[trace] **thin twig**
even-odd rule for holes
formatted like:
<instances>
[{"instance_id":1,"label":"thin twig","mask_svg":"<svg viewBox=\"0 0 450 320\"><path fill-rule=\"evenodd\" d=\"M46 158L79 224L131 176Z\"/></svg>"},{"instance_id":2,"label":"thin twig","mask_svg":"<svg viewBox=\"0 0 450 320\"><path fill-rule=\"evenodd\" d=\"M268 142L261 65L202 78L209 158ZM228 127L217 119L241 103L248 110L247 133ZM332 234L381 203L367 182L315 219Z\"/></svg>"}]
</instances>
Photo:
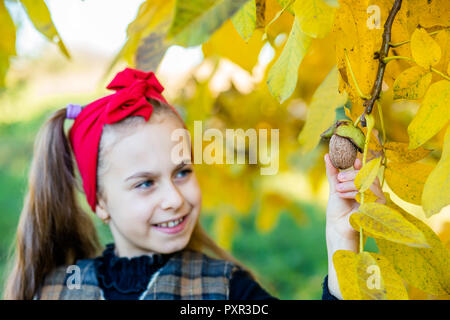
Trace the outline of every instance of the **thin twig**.
<instances>
[{"instance_id":1,"label":"thin twig","mask_svg":"<svg viewBox=\"0 0 450 320\"><path fill-rule=\"evenodd\" d=\"M373 106L375 102L379 97L381 92L382 84L386 63L382 60L388 56L390 46L391 38L391 31L393 22L397 13L401 9L402 0L395 0L394 4L384 25L383 39L382 43L381 48L377 55L379 62L377 73L374 85L372 89L371 95L370 99L366 100L363 104L365 108L364 112L361 116L361 126L366 127L365 115L371 113Z\"/></svg>"}]
</instances>

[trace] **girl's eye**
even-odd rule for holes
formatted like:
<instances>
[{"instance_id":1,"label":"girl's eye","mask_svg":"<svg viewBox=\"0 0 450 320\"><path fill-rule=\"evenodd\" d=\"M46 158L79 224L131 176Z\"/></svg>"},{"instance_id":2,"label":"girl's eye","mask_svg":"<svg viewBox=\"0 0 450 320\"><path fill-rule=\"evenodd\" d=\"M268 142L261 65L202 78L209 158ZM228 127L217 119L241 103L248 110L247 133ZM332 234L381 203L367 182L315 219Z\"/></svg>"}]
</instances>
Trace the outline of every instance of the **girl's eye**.
<instances>
[{"instance_id":1,"label":"girl's eye","mask_svg":"<svg viewBox=\"0 0 450 320\"><path fill-rule=\"evenodd\" d=\"M147 186L147 188L152 186L155 183L151 180L147 180L142 183L136 186L136 188L141 188L141 186Z\"/></svg>"},{"instance_id":2,"label":"girl's eye","mask_svg":"<svg viewBox=\"0 0 450 320\"><path fill-rule=\"evenodd\" d=\"M185 169L177 173L177 177L181 177L181 178L185 177L191 173L193 171L190 169Z\"/></svg>"}]
</instances>

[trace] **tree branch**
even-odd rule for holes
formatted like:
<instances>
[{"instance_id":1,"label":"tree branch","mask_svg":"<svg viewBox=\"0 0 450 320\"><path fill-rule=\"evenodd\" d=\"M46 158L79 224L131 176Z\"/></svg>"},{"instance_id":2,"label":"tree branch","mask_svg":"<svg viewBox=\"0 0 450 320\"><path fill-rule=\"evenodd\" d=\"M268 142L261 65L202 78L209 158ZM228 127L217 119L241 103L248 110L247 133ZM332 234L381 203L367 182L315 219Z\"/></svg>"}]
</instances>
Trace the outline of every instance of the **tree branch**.
<instances>
[{"instance_id":1,"label":"tree branch","mask_svg":"<svg viewBox=\"0 0 450 320\"><path fill-rule=\"evenodd\" d=\"M394 4L384 25L383 39L380 51L376 52L375 57L379 62L376 78L372 90L370 99L367 99L363 104L365 108L363 113L360 118L361 126L365 127L366 125L365 115L371 113L374 104L377 99L378 101L381 91L383 78L386 64L383 59L388 56L390 46L391 36L391 31L393 22L397 13L401 9L402 0L395 0Z\"/></svg>"}]
</instances>

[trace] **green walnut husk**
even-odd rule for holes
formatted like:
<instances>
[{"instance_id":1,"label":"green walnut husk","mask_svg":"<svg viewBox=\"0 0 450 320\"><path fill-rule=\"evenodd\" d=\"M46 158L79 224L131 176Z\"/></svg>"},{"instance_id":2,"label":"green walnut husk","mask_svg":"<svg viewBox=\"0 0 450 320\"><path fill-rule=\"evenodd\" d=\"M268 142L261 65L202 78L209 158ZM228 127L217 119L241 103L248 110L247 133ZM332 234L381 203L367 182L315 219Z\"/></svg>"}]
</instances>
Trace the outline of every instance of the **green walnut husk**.
<instances>
[{"instance_id":1,"label":"green walnut husk","mask_svg":"<svg viewBox=\"0 0 450 320\"><path fill-rule=\"evenodd\" d=\"M358 151L362 153L364 149L365 142L365 138L364 134L360 128L354 126L352 121L348 120L339 120L335 123L328 129L319 136L325 139L329 139L335 134L338 136L349 139L358 150Z\"/></svg>"}]
</instances>

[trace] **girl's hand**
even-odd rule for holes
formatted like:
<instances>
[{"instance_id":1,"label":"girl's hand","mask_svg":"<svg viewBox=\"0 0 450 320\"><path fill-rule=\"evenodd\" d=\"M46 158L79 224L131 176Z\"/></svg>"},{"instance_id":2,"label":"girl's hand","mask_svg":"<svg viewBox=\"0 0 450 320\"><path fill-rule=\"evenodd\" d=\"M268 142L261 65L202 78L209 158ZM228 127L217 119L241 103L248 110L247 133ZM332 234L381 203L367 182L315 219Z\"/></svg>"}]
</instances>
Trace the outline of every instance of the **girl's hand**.
<instances>
[{"instance_id":1,"label":"girl's hand","mask_svg":"<svg viewBox=\"0 0 450 320\"><path fill-rule=\"evenodd\" d=\"M356 159L353 166L355 170L349 170L341 172L332 165L329 154L325 155L326 172L329 184L329 198L327 206L326 219L326 235L328 254L328 284L330 292L335 296L342 299L337 280L337 278L332 259L334 252L338 250L348 250L358 252L359 232L353 229L350 224L349 219L350 215L359 208L359 203L354 199L358 191L354 182L355 178L362 166L361 160ZM386 201L379 182L378 177L374 182L369 189L378 197L377 202L385 204Z\"/></svg>"}]
</instances>

